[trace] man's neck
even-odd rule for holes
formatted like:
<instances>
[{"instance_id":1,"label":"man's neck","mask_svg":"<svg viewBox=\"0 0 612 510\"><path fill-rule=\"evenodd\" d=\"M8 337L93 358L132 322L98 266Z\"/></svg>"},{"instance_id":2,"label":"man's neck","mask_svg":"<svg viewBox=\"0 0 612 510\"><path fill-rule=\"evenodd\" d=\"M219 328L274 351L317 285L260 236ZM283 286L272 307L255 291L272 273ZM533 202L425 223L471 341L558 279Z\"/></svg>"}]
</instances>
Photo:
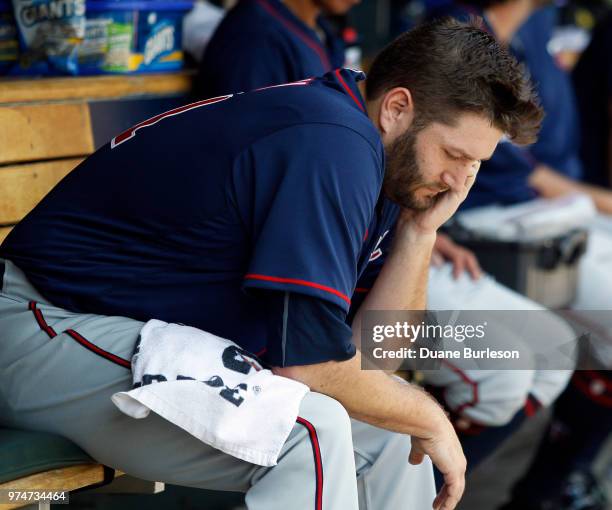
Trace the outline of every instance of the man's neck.
<instances>
[{"instance_id":1,"label":"man's neck","mask_svg":"<svg viewBox=\"0 0 612 510\"><path fill-rule=\"evenodd\" d=\"M317 19L321 11L320 7L312 0L282 0L282 1L292 13L304 23L311 28L316 30L317 24Z\"/></svg>"},{"instance_id":2,"label":"man's neck","mask_svg":"<svg viewBox=\"0 0 612 510\"><path fill-rule=\"evenodd\" d=\"M485 15L499 42L505 45L509 44L517 31L534 10L533 0L508 0L508 1L494 5L485 10Z\"/></svg>"}]
</instances>

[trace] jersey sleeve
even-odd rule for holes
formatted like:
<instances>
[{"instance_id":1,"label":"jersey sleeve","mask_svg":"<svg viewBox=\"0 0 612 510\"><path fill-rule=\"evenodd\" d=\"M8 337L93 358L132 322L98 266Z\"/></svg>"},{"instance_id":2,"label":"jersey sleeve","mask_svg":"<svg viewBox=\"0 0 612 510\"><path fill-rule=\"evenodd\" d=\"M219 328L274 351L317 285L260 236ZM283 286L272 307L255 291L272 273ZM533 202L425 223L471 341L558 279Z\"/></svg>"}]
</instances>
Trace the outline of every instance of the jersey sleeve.
<instances>
[{"instance_id":1,"label":"jersey sleeve","mask_svg":"<svg viewBox=\"0 0 612 510\"><path fill-rule=\"evenodd\" d=\"M352 341L352 331L346 320L346 313L338 306L328 301L298 293L270 291L258 291L258 295L265 303L268 314L268 330L266 350L264 358L266 362L274 366L289 366L313 364L329 361L346 361L355 355L356 348Z\"/></svg>"},{"instance_id":2,"label":"jersey sleeve","mask_svg":"<svg viewBox=\"0 0 612 510\"><path fill-rule=\"evenodd\" d=\"M244 289L259 288L302 293L334 303L347 313L357 278L357 263L367 228L374 211L382 180L382 147L378 150L357 133L346 127L324 124L308 124L283 129L255 143L240 159L233 186L237 204L252 241L252 251L244 281Z\"/></svg>"}]
</instances>

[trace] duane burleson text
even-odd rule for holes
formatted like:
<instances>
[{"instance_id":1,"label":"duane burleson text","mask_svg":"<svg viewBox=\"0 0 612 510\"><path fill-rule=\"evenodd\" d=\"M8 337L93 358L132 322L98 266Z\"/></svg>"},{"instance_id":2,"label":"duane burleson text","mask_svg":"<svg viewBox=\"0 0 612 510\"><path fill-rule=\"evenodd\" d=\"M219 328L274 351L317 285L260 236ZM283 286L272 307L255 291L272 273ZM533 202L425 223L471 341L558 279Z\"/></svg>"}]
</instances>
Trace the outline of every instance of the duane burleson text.
<instances>
[{"instance_id":1,"label":"duane burleson text","mask_svg":"<svg viewBox=\"0 0 612 510\"><path fill-rule=\"evenodd\" d=\"M465 347L461 350L435 350L422 347L417 350L405 347L397 350L386 350L380 346L373 349L372 354L375 359L520 359L520 352L517 350L496 350L488 348L482 349L476 349Z\"/></svg>"}]
</instances>

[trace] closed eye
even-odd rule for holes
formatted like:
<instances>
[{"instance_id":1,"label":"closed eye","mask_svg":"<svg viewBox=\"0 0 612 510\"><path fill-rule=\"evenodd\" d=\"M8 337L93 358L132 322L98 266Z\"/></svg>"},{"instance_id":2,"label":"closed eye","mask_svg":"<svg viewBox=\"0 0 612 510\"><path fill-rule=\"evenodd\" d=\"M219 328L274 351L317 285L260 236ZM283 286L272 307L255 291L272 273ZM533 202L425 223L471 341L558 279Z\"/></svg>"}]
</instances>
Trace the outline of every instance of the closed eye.
<instances>
[{"instance_id":1,"label":"closed eye","mask_svg":"<svg viewBox=\"0 0 612 510\"><path fill-rule=\"evenodd\" d=\"M445 151L447 156L448 157L452 160L459 161L465 159L462 155L454 155L447 151Z\"/></svg>"}]
</instances>

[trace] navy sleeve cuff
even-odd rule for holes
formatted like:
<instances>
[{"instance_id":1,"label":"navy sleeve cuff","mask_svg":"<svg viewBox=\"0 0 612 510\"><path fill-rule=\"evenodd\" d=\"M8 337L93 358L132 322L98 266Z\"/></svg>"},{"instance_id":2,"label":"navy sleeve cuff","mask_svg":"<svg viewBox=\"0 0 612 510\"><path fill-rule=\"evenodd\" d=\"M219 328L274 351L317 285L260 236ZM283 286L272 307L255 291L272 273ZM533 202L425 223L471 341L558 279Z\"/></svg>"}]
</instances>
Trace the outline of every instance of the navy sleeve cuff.
<instances>
[{"instance_id":1,"label":"navy sleeve cuff","mask_svg":"<svg viewBox=\"0 0 612 510\"><path fill-rule=\"evenodd\" d=\"M343 361L352 358L357 352L352 340L352 331L346 322L346 312L331 302L307 295L289 292L263 291L260 296L267 301L269 325L265 361L273 366L289 366L315 364L330 361Z\"/></svg>"}]
</instances>

